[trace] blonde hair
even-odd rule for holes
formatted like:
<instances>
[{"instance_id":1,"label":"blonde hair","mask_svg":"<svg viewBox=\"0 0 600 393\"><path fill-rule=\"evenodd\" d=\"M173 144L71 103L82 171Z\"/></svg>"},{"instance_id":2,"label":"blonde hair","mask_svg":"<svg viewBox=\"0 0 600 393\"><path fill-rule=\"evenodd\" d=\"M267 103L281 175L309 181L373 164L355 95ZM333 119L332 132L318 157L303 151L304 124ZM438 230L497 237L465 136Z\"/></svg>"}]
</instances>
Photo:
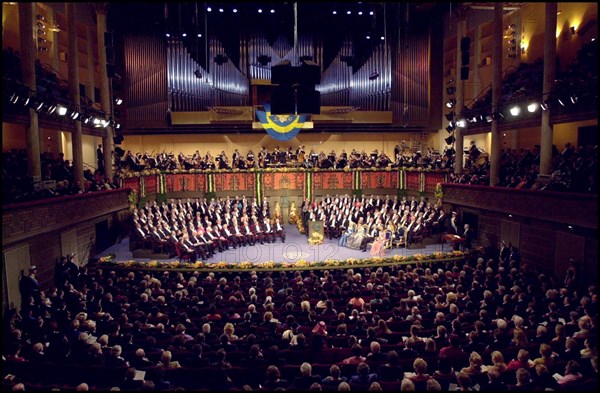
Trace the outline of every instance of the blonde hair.
<instances>
[{"instance_id":1,"label":"blonde hair","mask_svg":"<svg viewBox=\"0 0 600 393\"><path fill-rule=\"evenodd\" d=\"M416 374L424 374L427 370L427 363L424 359L420 358L416 358L413 363L413 368Z\"/></svg>"}]
</instances>

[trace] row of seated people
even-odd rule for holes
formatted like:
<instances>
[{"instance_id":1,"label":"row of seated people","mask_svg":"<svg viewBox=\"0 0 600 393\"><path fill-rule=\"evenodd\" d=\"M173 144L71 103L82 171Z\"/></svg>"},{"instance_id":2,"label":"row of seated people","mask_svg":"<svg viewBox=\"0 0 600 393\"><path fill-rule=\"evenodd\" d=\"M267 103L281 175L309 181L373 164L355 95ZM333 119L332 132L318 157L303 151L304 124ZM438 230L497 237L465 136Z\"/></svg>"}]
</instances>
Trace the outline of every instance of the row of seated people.
<instances>
[{"instance_id":1,"label":"row of seated people","mask_svg":"<svg viewBox=\"0 0 600 393\"><path fill-rule=\"evenodd\" d=\"M55 372L40 384L98 382L83 379L89 373L67 373L73 362L84 365L83 358L98 357L95 367L132 366L140 370L149 370L146 376L156 384L170 381L169 387L188 387L199 380L183 382L184 375L198 375L189 361L190 357L199 362L202 375L224 376L204 388L241 387L246 384L268 386L266 372L294 376L303 361L309 361L324 375L327 368L336 363L345 377L354 372L350 366L365 363L372 371L366 374L380 374L379 366L395 351L407 380L421 374L420 379L428 379L442 368L434 358L446 359L458 371L490 377L490 369L476 364L502 367L495 352L500 352L514 378L523 369L533 374L540 362L551 372L565 374L561 384L574 384L590 379L597 384L596 361L597 291L595 286L568 291L549 276L522 267L514 260L506 269L495 259L468 259L465 264L453 262L439 268L399 266L318 272L252 272L233 274L98 270L94 275L83 271L64 286L27 300L26 315L11 312L5 318L5 362L14 377L13 383L33 383L34 373L17 369L16 363L56 363ZM257 355L258 350L266 361L260 368L245 367L244 359ZM163 378L151 376L156 368L164 372ZM288 389L295 379L291 378L283 385ZM377 375L369 380L385 382ZM370 353L383 355L376 361ZM422 361L427 365L423 376Z\"/></svg>"},{"instance_id":2,"label":"row of seated people","mask_svg":"<svg viewBox=\"0 0 600 393\"><path fill-rule=\"evenodd\" d=\"M353 198L346 196L332 196L327 195L320 201L304 201L302 205L302 221L308 234L308 221L323 221L324 234L331 239L339 239L339 245L366 251L367 244L375 241L383 230L390 231L394 242L401 243L406 245L436 233L442 233L448 230L455 234L462 234L455 213L451 215L446 214L443 209L435 207L423 197L418 200L414 197L410 200L406 197L387 198L380 196Z\"/></svg>"},{"instance_id":3,"label":"row of seated people","mask_svg":"<svg viewBox=\"0 0 600 393\"><path fill-rule=\"evenodd\" d=\"M431 148L425 153L412 150L404 140L399 144L395 146L393 155L389 156L383 151L376 149L369 153L364 150L360 151L353 149L349 154L343 148L339 153L333 149L328 153L321 151L317 153L313 148L308 152L304 145L300 145L296 148L290 147L280 150L278 146L269 151L264 145L256 154L250 148L244 156L237 148L230 157L223 151L215 156L209 151L202 155L198 150L193 155L185 155L182 151L177 155L163 151L157 154L126 151L117 162L119 171L126 172L150 169L172 170L176 169L185 170L246 169L250 168L293 167L301 166L307 168L336 169L417 167L433 169L440 169L449 168L450 158L447 154L443 155Z\"/></svg>"}]
</instances>

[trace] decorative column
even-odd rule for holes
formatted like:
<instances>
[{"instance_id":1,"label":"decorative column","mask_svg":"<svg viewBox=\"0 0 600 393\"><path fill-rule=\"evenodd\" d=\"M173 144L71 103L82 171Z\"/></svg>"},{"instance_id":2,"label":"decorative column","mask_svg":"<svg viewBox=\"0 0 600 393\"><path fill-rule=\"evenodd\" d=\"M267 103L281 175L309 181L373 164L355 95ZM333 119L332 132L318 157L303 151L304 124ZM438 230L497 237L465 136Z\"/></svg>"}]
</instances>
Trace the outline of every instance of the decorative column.
<instances>
[{"instance_id":1,"label":"decorative column","mask_svg":"<svg viewBox=\"0 0 600 393\"><path fill-rule=\"evenodd\" d=\"M98 49L98 56L100 80L101 107L104 112L110 115L110 120L114 120L112 89L112 77L110 81L107 74L106 43L104 33L106 32L107 24L106 18L108 3L98 3L93 6L96 13ZM105 129L103 136L104 168L105 168L104 176L109 179L113 179L113 165L114 145L112 124L110 124Z\"/></svg>"},{"instance_id":2,"label":"decorative column","mask_svg":"<svg viewBox=\"0 0 600 393\"><path fill-rule=\"evenodd\" d=\"M18 5L19 9L19 25L21 64L23 83L28 86L30 90L29 94L35 93L36 87L35 65L36 55L34 51L36 47L34 40L33 28L34 24L33 19L35 3L20 2ZM41 165L38 114L33 108L29 108L29 123L26 134L27 154L27 175L35 181L41 181Z\"/></svg>"},{"instance_id":3,"label":"decorative column","mask_svg":"<svg viewBox=\"0 0 600 393\"><path fill-rule=\"evenodd\" d=\"M464 81L461 76L461 68L462 64L461 59L461 40L468 34L467 25L468 7L464 6L458 9L456 13L458 20L457 26L456 71L456 105L454 109L456 114L455 118L459 119L464 107ZM463 171L463 146L464 146L461 128L457 126L455 130L456 148L454 168L454 173L460 175Z\"/></svg>"},{"instance_id":4,"label":"decorative column","mask_svg":"<svg viewBox=\"0 0 600 393\"><path fill-rule=\"evenodd\" d=\"M501 99L502 73L502 51L503 29L503 8L502 3L495 3L494 10L493 54L492 87L492 114L499 110ZM495 186L499 180L499 170L500 140L498 128L498 120L497 116L492 116L491 133L490 160L489 186Z\"/></svg>"},{"instance_id":5,"label":"decorative column","mask_svg":"<svg viewBox=\"0 0 600 393\"><path fill-rule=\"evenodd\" d=\"M72 101L79 107L81 104L81 100L79 86L80 81L79 76L78 48L77 39L77 3L66 3L67 24L68 44L68 75L70 94ZM74 131L72 135L73 162L74 180L84 190L83 162L82 143L82 125L79 120L74 123Z\"/></svg>"},{"instance_id":6,"label":"decorative column","mask_svg":"<svg viewBox=\"0 0 600 393\"><path fill-rule=\"evenodd\" d=\"M556 69L556 38L557 16L557 3L549 2L545 6L545 11L544 56L543 95L541 100L546 100L548 94L552 91L554 84ZM551 109L550 105L546 111L542 111L540 151L540 175L550 175L552 172L552 154L553 128L550 122L550 113Z\"/></svg>"}]
</instances>

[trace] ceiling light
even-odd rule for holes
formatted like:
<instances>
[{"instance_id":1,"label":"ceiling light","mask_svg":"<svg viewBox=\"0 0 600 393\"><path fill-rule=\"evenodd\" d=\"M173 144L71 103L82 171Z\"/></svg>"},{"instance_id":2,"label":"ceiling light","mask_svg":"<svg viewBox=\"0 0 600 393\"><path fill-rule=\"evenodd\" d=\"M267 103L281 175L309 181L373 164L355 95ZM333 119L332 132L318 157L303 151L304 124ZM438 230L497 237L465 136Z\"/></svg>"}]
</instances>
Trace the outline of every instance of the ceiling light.
<instances>
[{"instance_id":1,"label":"ceiling light","mask_svg":"<svg viewBox=\"0 0 600 393\"><path fill-rule=\"evenodd\" d=\"M164 34L167 35L165 36L169 38L170 36L170 34L169 33Z\"/></svg>"},{"instance_id":2,"label":"ceiling light","mask_svg":"<svg viewBox=\"0 0 600 393\"><path fill-rule=\"evenodd\" d=\"M358 15L363 15L363 13L364 12L360 11L359 10Z\"/></svg>"},{"instance_id":3,"label":"ceiling light","mask_svg":"<svg viewBox=\"0 0 600 393\"><path fill-rule=\"evenodd\" d=\"M337 15L337 11L333 10L335 11L332 11L333 16L334 15Z\"/></svg>"},{"instance_id":4,"label":"ceiling light","mask_svg":"<svg viewBox=\"0 0 600 393\"><path fill-rule=\"evenodd\" d=\"M207 12L211 12L212 10L212 8L211 7L207 7Z\"/></svg>"},{"instance_id":5,"label":"ceiling light","mask_svg":"<svg viewBox=\"0 0 600 393\"><path fill-rule=\"evenodd\" d=\"M272 9L271 8L270 13L274 14L272 13L275 13L275 11L276 10Z\"/></svg>"},{"instance_id":6,"label":"ceiling light","mask_svg":"<svg viewBox=\"0 0 600 393\"><path fill-rule=\"evenodd\" d=\"M530 103L527 107L528 112L532 113L536 111L537 110L539 105L536 103Z\"/></svg>"},{"instance_id":7,"label":"ceiling light","mask_svg":"<svg viewBox=\"0 0 600 393\"><path fill-rule=\"evenodd\" d=\"M197 35L198 38L202 37L202 35L203 34L199 33Z\"/></svg>"},{"instance_id":8,"label":"ceiling light","mask_svg":"<svg viewBox=\"0 0 600 393\"><path fill-rule=\"evenodd\" d=\"M187 37L187 33L183 33L182 36L183 37Z\"/></svg>"},{"instance_id":9,"label":"ceiling light","mask_svg":"<svg viewBox=\"0 0 600 393\"><path fill-rule=\"evenodd\" d=\"M380 37L381 40L385 40L385 37L383 36Z\"/></svg>"},{"instance_id":10,"label":"ceiling light","mask_svg":"<svg viewBox=\"0 0 600 393\"><path fill-rule=\"evenodd\" d=\"M374 15L374 11L370 11L369 15L372 15L370 16Z\"/></svg>"},{"instance_id":11,"label":"ceiling light","mask_svg":"<svg viewBox=\"0 0 600 393\"><path fill-rule=\"evenodd\" d=\"M223 13L224 11L224 9L223 8L219 8L219 12Z\"/></svg>"},{"instance_id":12,"label":"ceiling light","mask_svg":"<svg viewBox=\"0 0 600 393\"><path fill-rule=\"evenodd\" d=\"M511 115L516 116L518 116L520 113L520 108L517 106L513 106L510 110Z\"/></svg>"},{"instance_id":13,"label":"ceiling light","mask_svg":"<svg viewBox=\"0 0 600 393\"><path fill-rule=\"evenodd\" d=\"M262 13L263 12L262 9L258 9L258 13Z\"/></svg>"},{"instance_id":14,"label":"ceiling light","mask_svg":"<svg viewBox=\"0 0 600 393\"><path fill-rule=\"evenodd\" d=\"M370 38L370 35L367 35L366 38L368 40L370 40L371 36Z\"/></svg>"},{"instance_id":15,"label":"ceiling light","mask_svg":"<svg viewBox=\"0 0 600 393\"><path fill-rule=\"evenodd\" d=\"M232 12L235 13L239 12L238 11L237 8L233 8Z\"/></svg>"}]
</instances>

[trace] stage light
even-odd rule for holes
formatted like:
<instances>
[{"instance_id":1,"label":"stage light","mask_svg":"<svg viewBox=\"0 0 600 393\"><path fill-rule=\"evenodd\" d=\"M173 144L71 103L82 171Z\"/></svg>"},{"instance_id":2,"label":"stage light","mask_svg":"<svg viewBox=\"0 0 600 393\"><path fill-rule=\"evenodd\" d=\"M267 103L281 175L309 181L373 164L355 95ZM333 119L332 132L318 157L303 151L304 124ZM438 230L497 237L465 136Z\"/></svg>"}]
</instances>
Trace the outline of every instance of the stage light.
<instances>
[{"instance_id":1,"label":"stage light","mask_svg":"<svg viewBox=\"0 0 600 393\"><path fill-rule=\"evenodd\" d=\"M102 122L101 123L102 127L106 128L110 123L110 121L104 119L100 121Z\"/></svg>"},{"instance_id":2,"label":"stage light","mask_svg":"<svg viewBox=\"0 0 600 393\"><path fill-rule=\"evenodd\" d=\"M335 11L332 11L333 16L334 15L337 15L337 11L333 10Z\"/></svg>"},{"instance_id":3,"label":"stage light","mask_svg":"<svg viewBox=\"0 0 600 393\"><path fill-rule=\"evenodd\" d=\"M115 103L117 106L122 104L123 102L124 101L120 98L118 96L115 100Z\"/></svg>"},{"instance_id":4,"label":"stage light","mask_svg":"<svg viewBox=\"0 0 600 393\"><path fill-rule=\"evenodd\" d=\"M76 120L80 115L80 114L77 110L73 110L70 116L70 117L72 120Z\"/></svg>"},{"instance_id":5,"label":"stage light","mask_svg":"<svg viewBox=\"0 0 600 393\"><path fill-rule=\"evenodd\" d=\"M49 114L53 114L56 110L57 109L57 105L55 104L51 104L47 109L47 113Z\"/></svg>"},{"instance_id":6,"label":"stage light","mask_svg":"<svg viewBox=\"0 0 600 393\"><path fill-rule=\"evenodd\" d=\"M544 101L546 102L542 102L540 105L541 109L544 111L548 110L548 102Z\"/></svg>"},{"instance_id":7,"label":"stage light","mask_svg":"<svg viewBox=\"0 0 600 393\"><path fill-rule=\"evenodd\" d=\"M449 108L453 108L456 103L456 99L453 98L451 99L450 100L446 102L446 107Z\"/></svg>"},{"instance_id":8,"label":"stage light","mask_svg":"<svg viewBox=\"0 0 600 393\"><path fill-rule=\"evenodd\" d=\"M224 9L223 8L219 8L219 12L222 13L224 12Z\"/></svg>"},{"instance_id":9,"label":"stage light","mask_svg":"<svg viewBox=\"0 0 600 393\"><path fill-rule=\"evenodd\" d=\"M58 105L57 108L57 114L61 116L65 116L67 112L67 108L61 105Z\"/></svg>"},{"instance_id":10,"label":"stage light","mask_svg":"<svg viewBox=\"0 0 600 393\"><path fill-rule=\"evenodd\" d=\"M454 125L452 123L446 127L446 129L448 133L452 133L455 129Z\"/></svg>"},{"instance_id":11,"label":"stage light","mask_svg":"<svg viewBox=\"0 0 600 393\"><path fill-rule=\"evenodd\" d=\"M491 115L493 120L501 120L499 119L504 118L504 116L500 111L496 111Z\"/></svg>"},{"instance_id":12,"label":"stage light","mask_svg":"<svg viewBox=\"0 0 600 393\"><path fill-rule=\"evenodd\" d=\"M451 112L445 115L445 116L448 121L452 121L454 119L455 113L453 112Z\"/></svg>"},{"instance_id":13,"label":"stage light","mask_svg":"<svg viewBox=\"0 0 600 393\"><path fill-rule=\"evenodd\" d=\"M99 126L101 124L101 120L99 118L95 117L94 116L92 123L97 126Z\"/></svg>"},{"instance_id":14,"label":"stage light","mask_svg":"<svg viewBox=\"0 0 600 393\"><path fill-rule=\"evenodd\" d=\"M92 118L90 115L83 115L81 118L81 120L84 124L88 124Z\"/></svg>"},{"instance_id":15,"label":"stage light","mask_svg":"<svg viewBox=\"0 0 600 393\"><path fill-rule=\"evenodd\" d=\"M258 13L262 13L263 12L262 9L259 8L258 11Z\"/></svg>"},{"instance_id":16,"label":"stage light","mask_svg":"<svg viewBox=\"0 0 600 393\"><path fill-rule=\"evenodd\" d=\"M276 10L272 9L271 8L270 13L274 14L272 13L275 13L275 11Z\"/></svg>"},{"instance_id":17,"label":"stage light","mask_svg":"<svg viewBox=\"0 0 600 393\"><path fill-rule=\"evenodd\" d=\"M570 98L571 102L574 104L576 104L578 101L578 96L574 95L573 94Z\"/></svg>"},{"instance_id":18,"label":"stage light","mask_svg":"<svg viewBox=\"0 0 600 393\"><path fill-rule=\"evenodd\" d=\"M446 90L447 91L447 95L453 95L455 92L455 87L451 86L452 87L447 87Z\"/></svg>"},{"instance_id":19,"label":"stage light","mask_svg":"<svg viewBox=\"0 0 600 393\"><path fill-rule=\"evenodd\" d=\"M358 15L363 15L363 13L364 12L360 11L359 10Z\"/></svg>"},{"instance_id":20,"label":"stage light","mask_svg":"<svg viewBox=\"0 0 600 393\"><path fill-rule=\"evenodd\" d=\"M493 119L492 115L486 115L485 118L486 122L490 123L490 121L491 123Z\"/></svg>"},{"instance_id":21,"label":"stage light","mask_svg":"<svg viewBox=\"0 0 600 393\"><path fill-rule=\"evenodd\" d=\"M184 37L187 37L187 33L183 33L182 36L182 37L186 38Z\"/></svg>"},{"instance_id":22,"label":"stage light","mask_svg":"<svg viewBox=\"0 0 600 393\"><path fill-rule=\"evenodd\" d=\"M537 110L539 105L536 103L530 103L527 107L528 112L533 113Z\"/></svg>"},{"instance_id":23,"label":"stage light","mask_svg":"<svg viewBox=\"0 0 600 393\"><path fill-rule=\"evenodd\" d=\"M566 105L562 99L560 98L557 99L557 100L560 105L564 107L566 106Z\"/></svg>"},{"instance_id":24,"label":"stage light","mask_svg":"<svg viewBox=\"0 0 600 393\"><path fill-rule=\"evenodd\" d=\"M460 127L461 128L466 128L467 126L467 122L463 117L456 122L456 126Z\"/></svg>"},{"instance_id":25,"label":"stage light","mask_svg":"<svg viewBox=\"0 0 600 393\"><path fill-rule=\"evenodd\" d=\"M233 8L232 12L235 13L239 12L238 11L237 8Z\"/></svg>"},{"instance_id":26,"label":"stage light","mask_svg":"<svg viewBox=\"0 0 600 393\"><path fill-rule=\"evenodd\" d=\"M512 106L514 107L510 108L510 112L512 116L517 116L519 115L521 110L520 109L518 106Z\"/></svg>"},{"instance_id":27,"label":"stage light","mask_svg":"<svg viewBox=\"0 0 600 393\"><path fill-rule=\"evenodd\" d=\"M19 95L17 93L13 93L10 98L9 101L10 103L15 104L17 103L19 99Z\"/></svg>"},{"instance_id":28,"label":"stage light","mask_svg":"<svg viewBox=\"0 0 600 393\"><path fill-rule=\"evenodd\" d=\"M121 124L120 123L116 123L115 125L115 129L120 129L121 128Z\"/></svg>"},{"instance_id":29,"label":"stage light","mask_svg":"<svg viewBox=\"0 0 600 393\"><path fill-rule=\"evenodd\" d=\"M448 137L445 140L446 144L448 145L452 145L455 141L456 140L454 136L452 135Z\"/></svg>"},{"instance_id":30,"label":"stage light","mask_svg":"<svg viewBox=\"0 0 600 393\"><path fill-rule=\"evenodd\" d=\"M212 8L211 7L207 7L207 12L212 12Z\"/></svg>"}]
</instances>

